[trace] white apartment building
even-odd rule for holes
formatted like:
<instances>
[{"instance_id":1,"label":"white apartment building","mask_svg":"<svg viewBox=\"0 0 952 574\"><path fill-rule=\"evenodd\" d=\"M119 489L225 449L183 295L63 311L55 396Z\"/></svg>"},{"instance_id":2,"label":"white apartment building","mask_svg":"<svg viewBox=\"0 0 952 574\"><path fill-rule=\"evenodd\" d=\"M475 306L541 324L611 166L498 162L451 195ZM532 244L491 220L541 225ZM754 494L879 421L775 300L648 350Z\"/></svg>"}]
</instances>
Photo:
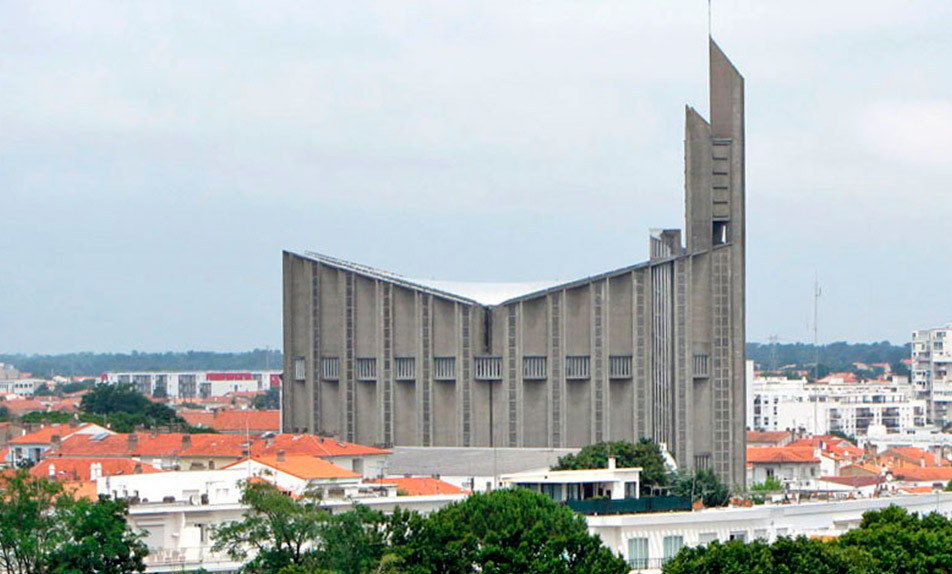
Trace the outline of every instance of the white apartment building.
<instances>
[{"instance_id":1,"label":"white apartment building","mask_svg":"<svg viewBox=\"0 0 952 574\"><path fill-rule=\"evenodd\" d=\"M99 382L114 384L118 383L133 384L142 394L180 399L217 397L233 392L256 392L265 391L274 386L280 386L282 371L272 370L262 371L199 371L177 372L115 372L103 373Z\"/></svg>"},{"instance_id":2,"label":"white apartment building","mask_svg":"<svg viewBox=\"0 0 952 574\"><path fill-rule=\"evenodd\" d=\"M30 397L34 395L35 391L48 381L47 380L28 378L18 378L14 379L0 380L0 394L12 394Z\"/></svg>"},{"instance_id":3,"label":"white apartment building","mask_svg":"<svg viewBox=\"0 0 952 574\"><path fill-rule=\"evenodd\" d=\"M718 541L762 539L771 542L782 536L837 536L860 525L863 512L881 509L893 504L923 515L934 511L948 517L952 514L952 493L939 492L927 495L891 496L850 500L775 505L769 504L743 508L716 508L690 512L676 512L586 516L590 532L599 535L607 547L625 557L634 572L660 572L663 565L685 546L692 547Z\"/></svg>"},{"instance_id":4,"label":"white apartment building","mask_svg":"<svg viewBox=\"0 0 952 574\"><path fill-rule=\"evenodd\" d=\"M863 436L872 431L882 433L906 433L925 426L927 422L927 402L918 397L914 386L904 382L810 383L805 379L787 379L780 377L753 377L748 398L747 425L752 430L776 431L802 429L814 435L828 434L832 431L841 431L854 436Z\"/></svg>"},{"instance_id":5,"label":"white apartment building","mask_svg":"<svg viewBox=\"0 0 952 574\"><path fill-rule=\"evenodd\" d=\"M943 327L914 331L912 335L911 353L912 365L912 380L919 397L927 401L929 417L934 423L942 425L952 420L952 347L952 322ZM951 347L946 347L947 341Z\"/></svg>"}]
</instances>

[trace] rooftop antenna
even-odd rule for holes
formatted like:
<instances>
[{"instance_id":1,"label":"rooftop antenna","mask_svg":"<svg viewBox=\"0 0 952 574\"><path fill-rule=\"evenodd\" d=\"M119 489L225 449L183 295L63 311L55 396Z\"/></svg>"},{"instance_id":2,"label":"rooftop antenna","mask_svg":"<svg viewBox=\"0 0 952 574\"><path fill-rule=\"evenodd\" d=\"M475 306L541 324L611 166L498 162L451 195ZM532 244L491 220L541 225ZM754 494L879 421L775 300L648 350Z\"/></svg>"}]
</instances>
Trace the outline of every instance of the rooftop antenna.
<instances>
[{"instance_id":1,"label":"rooftop antenna","mask_svg":"<svg viewBox=\"0 0 952 574\"><path fill-rule=\"evenodd\" d=\"M814 380L818 381L819 354L818 337L818 302L822 292L818 281L818 277L815 277L814 290L814 318L813 322L814 348L815 361L814 370Z\"/></svg>"}]
</instances>

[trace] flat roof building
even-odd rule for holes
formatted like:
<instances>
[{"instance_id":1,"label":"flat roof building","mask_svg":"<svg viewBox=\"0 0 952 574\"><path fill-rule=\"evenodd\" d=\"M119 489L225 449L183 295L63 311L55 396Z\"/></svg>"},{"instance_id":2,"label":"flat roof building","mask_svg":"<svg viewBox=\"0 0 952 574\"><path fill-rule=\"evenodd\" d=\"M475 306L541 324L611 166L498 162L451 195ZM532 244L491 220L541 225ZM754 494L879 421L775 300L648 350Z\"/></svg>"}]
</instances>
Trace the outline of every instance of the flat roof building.
<instances>
[{"instance_id":1,"label":"flat roof building","mask_svg":"<svg viewBox=\"0 0 952 574\"><path fill-rule=\"evenodd\" d=\"M743 485L745 477L745 160L743 79L714 41L710 41L710 123L691 107L686 109L685 230L668 229L651 232L649 261L570 282L555 284L490 285L473 292L467 285L419 281L312 252L283 254L284 324L284 358L283 431L339 435L346 440L373 444L417 446L577 447L603 440L651 438L664 445L684 469L712 469L730 485Z\"/></svg>"}]
</instances>

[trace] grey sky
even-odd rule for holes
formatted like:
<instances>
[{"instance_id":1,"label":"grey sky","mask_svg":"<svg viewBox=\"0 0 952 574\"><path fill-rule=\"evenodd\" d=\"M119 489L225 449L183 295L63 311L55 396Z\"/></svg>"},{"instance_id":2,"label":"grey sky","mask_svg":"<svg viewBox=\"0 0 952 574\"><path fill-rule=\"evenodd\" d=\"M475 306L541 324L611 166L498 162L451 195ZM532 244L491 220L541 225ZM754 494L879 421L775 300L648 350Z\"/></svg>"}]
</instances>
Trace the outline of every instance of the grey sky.
<instances>
[{"instance_id":1,"label":"grey sky","mask_svg":"<svg viewBox=\"0 0 952 574\"><path fill-rule=\"evenodd\" d=\"M707 2L700 0L617 2L383 2L0 2L0 351L19 352L280 348L280 249L315 250L415 277L483 281L570 279L646 259L648 228L683 226L683 105L691 104L707 115ZM950 241L952 165L952 4L947 1L715 1L714 35L746 78L748 147L748 340L809 340L814 274L822 284L820 340L906 340L910 330L952 321Z\"/></svg>"}]
</instances>

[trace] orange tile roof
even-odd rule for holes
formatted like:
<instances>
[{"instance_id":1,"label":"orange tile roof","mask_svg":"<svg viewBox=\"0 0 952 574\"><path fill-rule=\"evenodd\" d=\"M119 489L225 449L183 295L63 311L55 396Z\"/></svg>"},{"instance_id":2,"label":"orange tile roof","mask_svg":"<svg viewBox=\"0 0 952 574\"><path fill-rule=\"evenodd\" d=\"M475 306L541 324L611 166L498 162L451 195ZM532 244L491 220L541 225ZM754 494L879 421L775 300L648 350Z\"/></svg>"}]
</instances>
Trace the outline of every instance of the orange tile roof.
<instances>
[{"instance_id":1,"label":"orange tile roof","mask_svg":"<svg viewBox=\"0 0 952 574\"><path fill-rule=\"evenodd\" d=\"M454 485L436 478L430 477L414 477L387 477L375 479L369 479L364 481L365 483L376 484L388 484L396 485L398 490L404 492L408 495L413 496L448 494L464 494L463 490Z\"/></svg>"},{"instance_id":2,"label":"orange tile roof","mask_svg":"<svg viewBox=\"0 0 952 574\"><path fill-rule=\"evenodd\" d=\"M390 451L374 447L336 440L316 435L302 434L277 434L273 439L257 440L253 443L252 454L276 454L278 450L284 450L288 455L297 454L307 454L325 457L390 454Z\"/></svg>"},{"instance_id":3,"label":"orange tile roof","mask_svg":"<svg viewBox=\"0 0 952 574\"><path fill-rule=\"evenodd\" d=\"M748 463L813 463L820 461L814 454L814 449L810 447L797 447L787 446L785 447L748 447L746 451Z\"/></svg>"},{"instance_id":4,"label":"orange tile roof","mask_svg":"<svg viewBox=\"0 0 952 574\"><path fill-rule=\"evenodd\" d=\"M215 413L210 411L198 410L182 410L177 413L189 424L196 427L201 426L212 429L211 424L214 419Z\"/></svg>"},{"instance_id":5,"label":"orange tile roof","mask_svg":"<svg viewBox=\"0 0 952 574\"><path fill-rule=\"evenodd\" d=\"M952 467L942 467L928 466L924 467L916 466L905 466L892 469L893 476L898 480L917 482L947 482L952 480Z\"/></svg>"},{"instance_id":6,"label":"orange tile roof","mask_svg":"<svg viewBox=\"0 0 952 574\"><path fill-rule=\"evenodd\" d=\"M746 432L747 443L771 443L776 444L788 439L793 435L790 431L749 431Z\"/></svg>"},{"instance_id":7,"label":"orange tile roof","mask_svg":"<svg viewBox=\"0 0 952 574\"><path fill-rule=\"evenodd\" d=\"M887 450L881 455L884 458L895 458L917 465L922 465L922 461L925 460L925 466L936 466L938 461L932 453L915 447L895 447Z\"/></svg>"},{"instance_id":8,"label":"orange tile roof","mask_svg":"<svg viewBox=\"0 0 952 574\"><path fill-rule=\"evenodd\" d=\"M37 411L45 411L46 409L43 404L36 400L30 399L9 399L0 403L7 408L12 415L20 415Z\"/></svg>"},{"instance_id":9,"label":"orange tile roof","mask_svg":"<svg viewBox=\"0 0 952 574\"><path fill-rule=\"evenodd\" d=\"M263 456L254 456L251 460L299 478L307 480L318 479L345 478L361 478L360 474L350 471L320 458L304 455L287 456L281 461L278 456L265 455Z\"/></svg>"},{"instance_id":10,"label":"orange tile roof","mask_svg":"<svg viewBox=\"0 0 952 574\"><path fill-rule=\"evenodd\" d=\"M10 444L51 444L54 435L59 435L62 440L89 426L88 424L71 427L67 424L52 424L10 440Z\"/></svg>"},{"instance_id":11,"label":"orange tile roof","mask_svg":"<svg viewBox=\"0 0 952 574\"><path fill-rule=\"evenodd\" d=\"M92 500L98 500L97 482L93 481L79 481L77 482L72 482L64 483L64 491L75 499L78 500L84 498Z\"/></svg>"},{"instance_id":12,"label":"orange tile roof","mask_svg":"<svg viewBox=\"0 0 952 574\"><path fill-rule=\"evenodd\" d=\"M882 471L881 467L871 463L859 462L855 462L841 467L840 473L843 474L846 470L851 468L856 469L863 471L872 475L879 475Z\"/></svg>"},{"instance_id":13,"label":"orange tile roof","mask_svg":"<svg viewBox=\"0 0 952 574\"><path fill-rule=\"evenodd\" d=\"M853 487L855 488L874 485L884 482L884 478L877 476L825 476L819 478L819 480Z\"/></svg>"},{"instance_id":14,"label":"orange tile roof","mask_svg":"<svg viewBox=\"0 0 952 574\"><path fill-rule=\"evenodd\" d=\"M341 442L313 435L280 434L268 439L252 436L250 450L246 437L239 434L207 434L161 433L154 435L150 433L135 433L137 438L130 449L129 434L116 434L96 439L92 436L75 434L64 440L52 456L71 457L124 456L142 456L159 457L168 456L226 458L245 458L249 453L253 456L275 455L282 450L288 455L304 455L325 457L388 454L390 451L353 443Z\"/></svg>"},{"instance_id":15,"label":"orange tile roof","mask_svg":"<svg viewBox=\"0 0 952 574\"><path fill-rule=\"evenodd\" d=\"M53 478L71 481L81 480L86 481L91 480L91 465L98 462L101 466L102 476L107 476L154 473L160 471L148 464L143 464L131 458L54 458L42 460L30 469L30 474L36 477ZM54 474L49 474L52 466Z\"/></svg>"},{"instance_id":16,"label":"orange tile roof","mask_svg":"<svg viewBox=\"0 0 952 574\"><path fill-rule=\"evenodd\" d=\"M214 413L198 411L182 412L181 416L190 424L194 426L202 426L225 432L239 432L247 430L251 432L276 431L280 430L280 411L276 410L222 410Z\"/></svg>"}]
</instances>

